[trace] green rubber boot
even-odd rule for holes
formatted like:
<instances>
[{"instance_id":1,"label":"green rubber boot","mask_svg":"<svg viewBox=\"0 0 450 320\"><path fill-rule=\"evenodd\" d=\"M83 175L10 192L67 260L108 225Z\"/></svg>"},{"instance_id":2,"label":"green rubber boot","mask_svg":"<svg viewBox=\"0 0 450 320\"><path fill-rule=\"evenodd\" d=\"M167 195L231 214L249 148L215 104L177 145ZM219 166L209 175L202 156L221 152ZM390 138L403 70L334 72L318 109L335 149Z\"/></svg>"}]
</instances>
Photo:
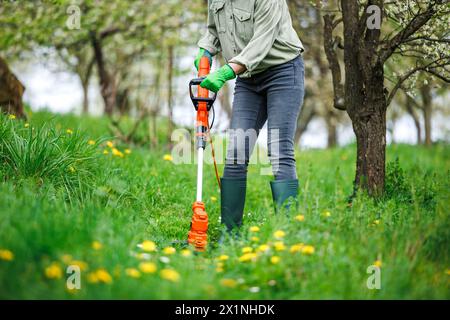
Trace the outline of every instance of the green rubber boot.
<instances>
[{"instance_id":1,"label":"green rubber boot","mask_svg":"<svg viewBox=\"0 0 450 320\"><path fill-rule=\"evenodd\" d=\"M294 204L296 210L298 207L298 191L299 185L297 179L293 179L291 180L276 180L270 182L274 204L275 204L275 212L278 212L279 210L284 208L287 212L290 210L292 205Z\"/></svg>"},{"instance_id":2,"label":"green rubber boot","mask_svg":"<svg viewBox=\"0 0 450 320\"><path fill-rule=\"evenodd\" d=\"M222 177L221 180L221 220L222 224L225 224L228 232L235 228L239 228L242 223L243 211L245 202L246 190L246 178Z\"/></svg>"}]
</instances>

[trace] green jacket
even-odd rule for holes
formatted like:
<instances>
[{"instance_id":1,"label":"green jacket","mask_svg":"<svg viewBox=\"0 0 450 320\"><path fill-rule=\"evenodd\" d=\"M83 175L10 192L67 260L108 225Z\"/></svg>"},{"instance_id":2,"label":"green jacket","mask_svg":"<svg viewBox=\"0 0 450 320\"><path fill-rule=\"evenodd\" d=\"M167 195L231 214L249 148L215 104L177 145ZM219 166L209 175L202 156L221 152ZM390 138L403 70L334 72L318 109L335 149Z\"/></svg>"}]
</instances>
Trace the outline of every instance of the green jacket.
<instances>
[{"instance_id":1,"label":"green jacket","mask_svg":"<svg viewBox=\"0 0 450 320\"><path fill-rule=\"evenodd\" d=\"M293 59L302 53L304 49L301 41L293 28L286 0L209 0L207 31L203 38L198 42L198 46L207 50L213 55L221 51L226 61L244 65L248 70L239 76L246 78L263 71L272 66L279 65Z\"/></svg>"}]
</instances>

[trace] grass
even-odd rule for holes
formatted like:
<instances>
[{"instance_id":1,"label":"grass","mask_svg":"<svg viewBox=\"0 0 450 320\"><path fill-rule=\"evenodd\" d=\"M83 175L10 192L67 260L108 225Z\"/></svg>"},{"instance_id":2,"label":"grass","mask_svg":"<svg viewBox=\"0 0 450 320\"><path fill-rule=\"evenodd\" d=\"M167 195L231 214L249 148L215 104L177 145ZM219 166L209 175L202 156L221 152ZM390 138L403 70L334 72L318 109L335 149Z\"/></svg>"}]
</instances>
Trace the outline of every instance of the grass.
<instances>
[{"instance_id":1,"label":"grass","mask_svg":"<svg viewBox=\"0 0 450 320\"><path fill-rule=\"evenodd\" d=\"M104 299L108 298L181 299L425 299L449 299L449 244L450 238L449 199L450 146L437 145L429 149L415 146L395 145L388 148L388 175L386 196L375 202L361 193L350 208L345 201L351 192L354 167L354 146L333 149L296 152L300 186L300 207L298 213L274 215L268 177L259 175L260 166L250 166L244 227L240 239L229 239L219 247L212 245L206 253L196 254L171 242L176 239L185 239L189 228L192 203L195 197L195 164L177 165L164 158L164 152L122 145L107 136L107 120L35 113L27 128L22 121L1 117L0 126L0 299ZM211 165L205 167L205 201L210 220L210 239L213 244L220 236L220 196ZM69 290L66 285L68 265L78 265L81 270L81 290ZM369 290L366 285L368 277L367 268L374 264L381 266L381 290ZM106 145L110 139L116 145L112 148ZM174 246L175 252L165 248Z\"/></svg>"}]
</instances>

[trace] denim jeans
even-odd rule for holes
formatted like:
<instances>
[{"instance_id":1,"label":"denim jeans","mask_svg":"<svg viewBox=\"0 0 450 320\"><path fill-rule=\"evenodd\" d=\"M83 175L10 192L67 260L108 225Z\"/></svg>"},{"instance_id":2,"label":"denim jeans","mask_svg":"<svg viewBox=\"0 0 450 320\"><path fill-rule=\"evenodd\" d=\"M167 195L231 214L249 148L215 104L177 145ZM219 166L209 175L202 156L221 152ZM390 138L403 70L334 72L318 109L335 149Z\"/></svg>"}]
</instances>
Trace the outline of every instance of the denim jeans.
<instances>
[{"instance_id":1,"label":"denim jeans","mask_svg":"<svg viewBox=\"0 0 450 320\"><path fill-rule=\"evenodd\" d=\"M232 116L225 164L224 177L246 177L248 164L259 133L264 124L268 121L268 155L272 165L272 170L276 180L297 179L294 152L294 137L297 124L297 120L304 97L304 59L300 56L290 61L270 68L249 78L238 78L235 87Z\"/></svg>"}]
</instances>

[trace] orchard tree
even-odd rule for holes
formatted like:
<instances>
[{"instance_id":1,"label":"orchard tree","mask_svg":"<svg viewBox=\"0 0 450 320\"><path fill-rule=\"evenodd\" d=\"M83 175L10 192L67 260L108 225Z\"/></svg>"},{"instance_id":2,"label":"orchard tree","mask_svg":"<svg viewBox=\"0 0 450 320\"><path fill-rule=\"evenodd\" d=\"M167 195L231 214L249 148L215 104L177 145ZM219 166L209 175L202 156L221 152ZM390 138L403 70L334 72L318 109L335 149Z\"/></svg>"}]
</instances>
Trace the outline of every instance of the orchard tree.
<instances>
[{"instance_id":1,"label":"orchard tree","mask_svg":"<svg viewBox=\"0 0 450 320\"><path fill-rule=\"evenodd\" d=\"M333 77L335 107L346 110L351 120L356 139L357 147L356 173L354 183L355 191L360 187L374 197L383 194L385 179L386 129L386 112L389 105L406 80L415 74L421 72L448 82L449 74L450 54L448 50L448 28L449 4L443 0L433 0L423 1L419 0L401 1L366 0L341 0L335 3L339 5L339 13L328 13L324 15L324 23L325 49ZM388 61L396 57L412 57L416 57L416 64L411 66L406 70L398 70L395 84L390 86L385 83L385 66ZM337 52L340 46L344 49L344 80ZM341 22L343 26L343 36L334 35Z\"/></svg>"}]
</instances>

